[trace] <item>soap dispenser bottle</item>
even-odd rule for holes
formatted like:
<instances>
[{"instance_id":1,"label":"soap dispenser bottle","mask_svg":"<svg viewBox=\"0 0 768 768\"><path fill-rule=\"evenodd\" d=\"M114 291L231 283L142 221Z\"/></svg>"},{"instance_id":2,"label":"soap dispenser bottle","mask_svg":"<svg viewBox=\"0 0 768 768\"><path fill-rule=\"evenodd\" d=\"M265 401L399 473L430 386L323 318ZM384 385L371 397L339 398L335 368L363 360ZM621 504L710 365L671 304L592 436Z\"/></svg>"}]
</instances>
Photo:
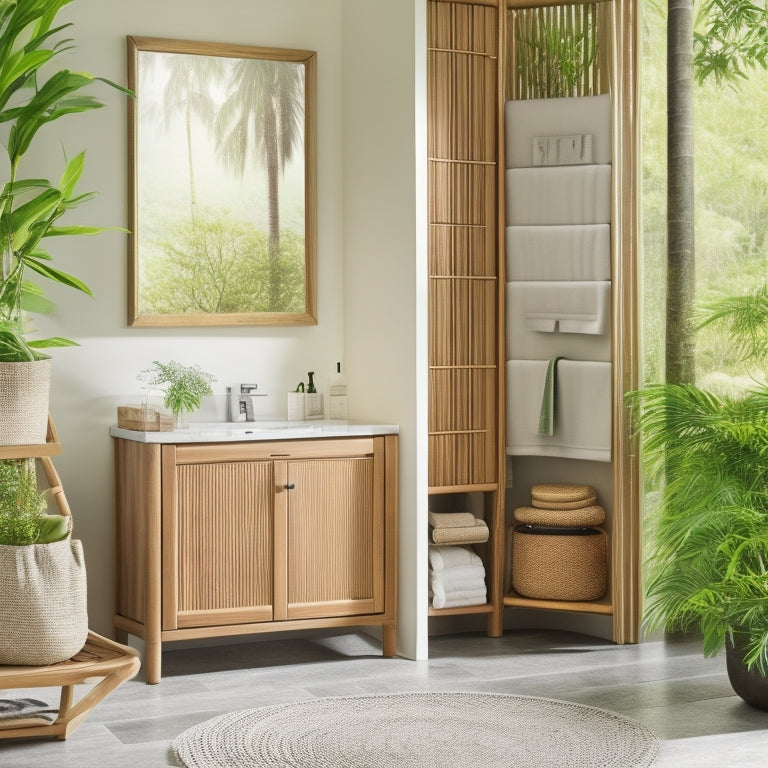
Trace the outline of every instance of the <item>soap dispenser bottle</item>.
<instances>
[{"instance_id":1,"label":"soap dispenser bottle","mask_svg":"<svg viewBox=\"0 0 768 768\"><path fill-rule=\"evenodd\" d=\"M336 368L336 373L329 376L328 399L328 412L329 418L346 420L348 417L348 407L346 378L341 372L341 363L337 361Z\"/></svg>"}]
</instances>

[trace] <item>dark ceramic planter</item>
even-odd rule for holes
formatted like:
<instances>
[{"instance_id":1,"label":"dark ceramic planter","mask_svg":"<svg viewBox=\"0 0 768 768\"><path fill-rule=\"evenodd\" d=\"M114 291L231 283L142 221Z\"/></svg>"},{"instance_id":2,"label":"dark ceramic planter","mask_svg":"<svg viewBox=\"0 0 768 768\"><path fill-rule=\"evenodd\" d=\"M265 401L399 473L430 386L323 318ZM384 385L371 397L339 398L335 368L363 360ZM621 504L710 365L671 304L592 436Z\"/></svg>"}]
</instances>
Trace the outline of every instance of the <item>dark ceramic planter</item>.
<instances>
[{"instance_id":1,"label":"dark ceramic planter","mask_svg":"<svg viewBox=\"0 0 768 768\"><path fill-rule=\"evenodd\" d=\"M768 711L768 678L762 675L755 667L749 670L743 660L744 652L737 640L736 646L731 642L730 638L726 638L726 662L729 679L734 690L745 702L758 709Z\"/></svg>"}]
</instances>

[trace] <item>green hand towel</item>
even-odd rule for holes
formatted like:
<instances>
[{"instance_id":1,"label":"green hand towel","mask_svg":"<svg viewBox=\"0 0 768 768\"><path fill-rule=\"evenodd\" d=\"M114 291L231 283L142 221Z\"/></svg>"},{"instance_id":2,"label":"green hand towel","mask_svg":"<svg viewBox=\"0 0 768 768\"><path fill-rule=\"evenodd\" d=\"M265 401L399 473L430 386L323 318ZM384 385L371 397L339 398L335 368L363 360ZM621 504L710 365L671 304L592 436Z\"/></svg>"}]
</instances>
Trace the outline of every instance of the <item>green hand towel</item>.
<instances>
[{"instance_id":1,"label":"green hand towel","mask_svg":"<svg viewBox=\"0 0 768 768\"><path fill-rule=\"evenodd\" d=\"M556 410L555 396L556 390L557 365L560 360L565 358L561 356L556 356L549 359L547 369L542 397L539 419L538 434L545 436L551 436L554 434Z\"/></svg>"}]
</instances>

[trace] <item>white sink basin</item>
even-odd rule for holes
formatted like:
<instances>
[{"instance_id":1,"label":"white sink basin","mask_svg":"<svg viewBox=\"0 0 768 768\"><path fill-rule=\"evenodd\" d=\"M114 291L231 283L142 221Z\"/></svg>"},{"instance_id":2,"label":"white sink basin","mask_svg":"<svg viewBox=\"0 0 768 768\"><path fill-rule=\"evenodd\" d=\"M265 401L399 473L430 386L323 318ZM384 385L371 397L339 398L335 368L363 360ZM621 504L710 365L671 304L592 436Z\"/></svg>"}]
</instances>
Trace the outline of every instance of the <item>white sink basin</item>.
<instances>
[{"instance_id":1,"label":"white sink basin","mask_svg":"<svg viewBox=\"0 0 768 768\"><path fill-rule=\"evenodd\" d=\"M134 432L113 427L110 431L113 436L150 443L172 443L225 442L313 438L322 437L344 437L362 435L397 434L398 428L394 425L382 425L342 420L319 420L299 421L274 420L251 422L191 422L188 427L168 432Z\"/></svg>"}]
</instances>

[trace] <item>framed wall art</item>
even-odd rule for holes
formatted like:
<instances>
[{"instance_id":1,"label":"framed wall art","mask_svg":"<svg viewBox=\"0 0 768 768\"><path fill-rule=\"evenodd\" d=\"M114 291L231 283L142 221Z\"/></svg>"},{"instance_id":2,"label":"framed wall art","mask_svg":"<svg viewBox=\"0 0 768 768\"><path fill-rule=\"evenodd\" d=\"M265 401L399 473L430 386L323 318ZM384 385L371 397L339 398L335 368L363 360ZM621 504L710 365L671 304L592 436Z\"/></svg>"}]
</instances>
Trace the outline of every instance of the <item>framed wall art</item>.
<instances>
[{"instance_id":1,"label":"framed wall art","mask_svg":"<svg viewBox=\"0 0 768 768\"><path fill-rule=\"evenodd\" d=\"M264 325L316 324L316 57L315 52L128 36L128 83L137 96L129 101L129 227L128 324L135 326Z\"/></svg>"}]
</instances>

